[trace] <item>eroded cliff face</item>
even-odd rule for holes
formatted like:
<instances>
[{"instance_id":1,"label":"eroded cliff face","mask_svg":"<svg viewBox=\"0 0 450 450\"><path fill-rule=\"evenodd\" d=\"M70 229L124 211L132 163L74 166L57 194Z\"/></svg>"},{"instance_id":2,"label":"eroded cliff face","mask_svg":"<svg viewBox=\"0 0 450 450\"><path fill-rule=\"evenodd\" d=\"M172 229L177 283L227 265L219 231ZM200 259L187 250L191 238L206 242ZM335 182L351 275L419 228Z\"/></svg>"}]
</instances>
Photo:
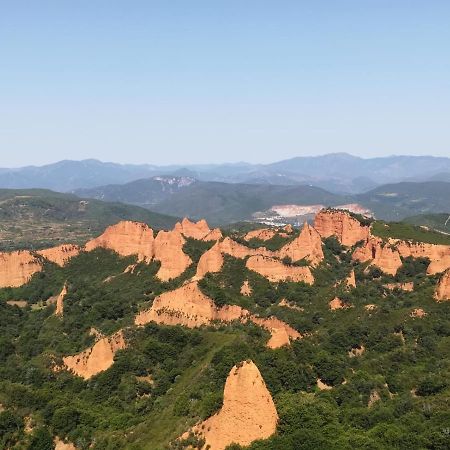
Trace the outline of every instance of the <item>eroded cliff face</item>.
<instances>
[{"instance_id":1,"label":"eroded cliff face","mask_svg":"<svg viewBox=\"0 0 450 450\"><path fill-rule=\"evenodd\" d=\"M301 334L287 324L276 318L260 318L252 314L247 310L235 305L226 305L222 307L217 307L212 300L199 289L197 281L192 281L175 290L166 292L155 298L150 309L142 311L135 316L135 325L144 325L152 321L156 323L174 326L179 325L194 328L204 325L213 325L216 321L226 323L238 320L244 323L250 321L270 331L271 337L267 344L268 348L277 348L281 346L290 344L290 340L301 338Z\"/></svg>"},{"instance_id":2,"label":"eroded cliff face","mask_svg":"<svg viewBox=\"0 0 450 450\"><path fill-rule=\"evenodd\" d=\"M427 269L427 273L431 275L442 272L450 268L450 246L442 245L437 245L425 243L418 243L407 241L392 240L401 257L405 258L410 256L414 258L424 257L430 259L430 264Z\"/></svg>"},{"instance_id":3,"label":"eroded cliff face","mask_svg":"<svg viewBox=\"0 0 450 450\"><path fill-rule=\"evenodd\" d=\"M356 281L354 269L353 271L352 269L349 275L345 280L345 285L349 288L355 288L356 286Z\"/></svg>"},{"instance_id":4,"label":"eroded cliff face","mask_svg":"<svg viewBox=\"0 0 450 450\"><path fill-rule=\"evenodd\" d=\"M440 301L449 300L450 300L450 269L448 269L442 276L439 281L436 287L435 294L435 298Z\"/></svg>"},{"instance_id":5,"label":"eroded cliff face","mask_svg":"<svg viewBox=\"0 0 450 450\"><path fill-rule=\"evenodd\" d=\"M153 230L143 223L128 221L122 221L113 226L108 227L102 235L88 242L85 247L86 251L90 251L99 248L104 248L112 250L122 256L126 256L137 255L139 261L143 261L150 262L154 254L154 241Z\"/></svg>"},{"instance_id":6,"label":"eroded cliff face","mask_svg":"<svg viewBox=\"0 0 450 450\"><path fill-rule=\"evenodd\" d=\"M305 222L299 237L281 248L277 255L281 258L288 257L293 261L297 261L304 258L313 265L319 264L324 258L322 247L322 242L320 234L312 227Z\"/></svg>"},{"instance_id":7,"label":"eroded cliff face","mask_svg":"<svg viewBox=\"0 0 450 450\"><path fill-rule=\"evenodd\" d=\"M322 237L326 238L334 235L344 246L352 246L361 240L365 240L369 237L370 227L361 225L359 221L351 216L348 212L333 210L322 210L315 216L314 227Z\"/></svg>"},{"instance_id":8,"label":"eroded cliff face","mask_svg":"<svg viewBox=\"0 0 450 450\"><path fill-rule=\"evenodd\" d=\"M195 426L192 431L205 439L205 446L209 446L210 450L222 450L232 443L236 443L242 446L247 446L256 440L269 438L276 431L278 416L273 400L257 367L252 361L246 361L232 367L225 384L223 405L219 412L203 422Z\"/></svg>"},{"instance_id":9,"label":"eroded cliff face","mask_svg":"<svg viewBox=\"0 0 450 450\"><path fill-rule=\"evenodd\" d=\"M402 263L399 252L389 244L383 243L381 239L373 237L369 237L363 246L358 248L353 252L352 259L361 262L371 261L371 265L376 266L384 272L388 274L395 275L398 269L401 267Z\"/></svg>"},{"instance_id":10,"label":"eroded cliff face","mask_svg":"<svg viewBox=\"0 0 450 450\"><path fill-rule=\"evenodd\" d=\"M240 291L241 295L248 296L250 296L252 293L252 289L250 285L248 280L245 280L242 285L240 289Z\"/></svg>"},{"instance_id":11,"label":"eroded cliff face","mask_svg":"<svg viewBox=\"0 0 450 450\"><path fill-rule=\"evenodd\" d=\"M267 241L271 239L277 234L277 230L273 228L261 228L263 229L258 229L249 231L244 237L245 240L248 241L255 238L263 241Z\"/></svg>"},{"instance_id":12,"label":"eroded cliff face","mask_svg":"<svg viewBox=\"0 0 450 450\"><path fill-rule=\"evenodd\" d=\"M180 276L192 263L190 257L183 252L183 246L186 241L179 231L160 231L157 235L154 241L154 259L161 261L161 266L156 276L163 281L167 281L173 278Z\"/></svg>"},{"instance_id":13,"label":"eroded cliff face","mask_svg":"<svg viewBox=\"0 0 450 450\"><path fill-rule=\"evenodd\" d=\"M175 290L166 292L155 298L150 309L139 313L135 318L135 325L144 325L152 321L169 325L182 325L191 328L199 327L203 325L210 325L215 320L229 322L227 321L238 320L248 315L247 311L237 306L228 306L221 308L216 307L212 300L200 291L197 281L193 281L182 286Z\"/></svg>"},{"instance_id":14,"label":"eroded cliff face","mask_svg":"<svg viewBox=\"0 0 450 450\"><path fill-rule=\"evenodd\" d=\"M285 281L289 280L295 282L303 281L308 284L313 284L314 278L309 267L301 266L287 266L277 259L263 256L251 256L246 262L246 266L247 268L256 272L265 277L270 281L274 282L281 281Z\"/></svg>"},{"instance_id":15,"label":"eroded cliff face","mask_svg":"<svg viewBox=\"0 0 450 450\"><path fill-rule=\"evenodd\" d=\"M266 249L262 247L256 249L252 249L233 240L229 237L227 237L220 242L220 248L222 253L227 254L236 258L244 259L248 256L260 255L267 256L271 256L274 254Z\"/></svg>"},{"instance_id":16,"label":"eroded cliff face","mask_svg":"<svg viewBox=\"0 0 450 450\"><path fill-rule=\"evenodd\" d=\"M224 260L222 254L220 250L220 246L217 241L209 250L202 254L200 258L197 266L196 277L198 279L202 278L208 273L212 273L219 272L223 265Z\"/></svg>"},{"instance_id":17,"label":"eroded cliff face","mask_svg":"<svg viewBox=\"0 0 450 450\"><path fill-rule=\"evenodd\" d=\"M64 306L64 299L68 291L67 290L67 283L65 283L62 290L58 296L56 300L56 304L55 315L62 317L63 316Z\"/></svg>"},{"instance_id":18,"label":"eroded cliff face","mask_svg":"<svg viewBox=\"0 0 450 450\"><path fill-rule=\"evenodd\" d=\"M64 244L59 246L46 249L35 252L42 256L46 259L62 267L72 258L78 255L81 251L81 247L71 244Z\"/></svg>"},{"instance_id":19,"label":"eroded cliff face","mask_svg":"<svg viewBox=\"0 0 450 450\"><path fill-rule=\"evenodd\" d=\"M15 252L4 253L0 253L0 288L7 287L18 287L28 282L34 274L42 270L42 261L29 251L13 251Z\"/></svg>"},{"instance_id":20,"label":"eroded cliff face","mask_svg":"<svg viewBox=\"0 0 450 450\"><path fill-rule=\"evenodd\" d=\"M184 218L181 223L179 222L175 225L174 230L180 232L186 237L188 237L199 240L216 240L222 237L221 231L217 229L211 230L207 222L203 219L196 222L192 222L188 219Z\"/></svg>"},{"instance_id":21,"label":"eroded cliff face","mask_svg":"<svg viewBox=\"0 0 450 450\"><path fill-rule=\"evenodd\" d=\"M99 339L93 346L75 355L64 357L63 361L65 368L77 375L85 379L88 379L97 374L111 367L114 361L114 356L118 350L126 348L126 344L123 333L124 332L120 331L110 336Z\"/></svg>"},{"instance_id":22,"label":"eroded cliff face","mask_svg":"<svg viewBox=\"0 0 450 450\"><path fill-rule=\"evenodd\" d=\"M267 343L267 347L274 349L279 348L286 345L290 345L290 341L293 340L299 339L303 336L299 332L288 325L284 322L280 320L275 317L265 318L260 318L255 316L251 316L250 320L254 323L269 331L271 335L270 339Z\"/></svg>"}]
</instances>

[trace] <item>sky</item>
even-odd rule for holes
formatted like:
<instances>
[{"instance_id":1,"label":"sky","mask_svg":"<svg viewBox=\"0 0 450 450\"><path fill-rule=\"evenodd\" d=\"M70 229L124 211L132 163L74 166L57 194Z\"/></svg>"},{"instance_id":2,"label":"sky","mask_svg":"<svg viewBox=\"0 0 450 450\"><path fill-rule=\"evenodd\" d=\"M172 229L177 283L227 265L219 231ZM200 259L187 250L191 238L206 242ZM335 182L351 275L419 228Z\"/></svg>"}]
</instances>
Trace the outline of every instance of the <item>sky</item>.
<instances>
[{"instance_id":1,"label":"sky","mask_svg":"<svg viewBox=\"0 0 450 450\"><path fill-rule=\"evenodd\" d=\"M70 0L44 1L0 0L0 167L39 165L61 160L93 158L124 163L179 164L246 161L263 163L299 156L346 152L365 157L399 154L427 154L450 157L450 0L306 0L202 0L120 0Z\"/></svg>"}]
</instances>

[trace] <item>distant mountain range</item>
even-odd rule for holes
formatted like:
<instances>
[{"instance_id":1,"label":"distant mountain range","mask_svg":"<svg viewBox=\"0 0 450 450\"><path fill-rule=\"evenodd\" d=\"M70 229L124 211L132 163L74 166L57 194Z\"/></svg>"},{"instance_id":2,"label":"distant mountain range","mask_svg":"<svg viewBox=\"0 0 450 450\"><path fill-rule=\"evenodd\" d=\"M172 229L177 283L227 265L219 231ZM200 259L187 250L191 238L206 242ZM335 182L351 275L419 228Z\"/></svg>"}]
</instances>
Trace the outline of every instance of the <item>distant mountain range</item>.
<instances>
[{"instance_id":1,"label":"distant mountain range","mask_svg":"<svg viewBox=\"0 0 450 450\"><path fill-rule=\"evenodd\" d=\"M159 166L153 165L125 165L101 162L96 160L70 161L62 161L40 167L31 166L15 169L0 169L0 188L44 188L62 192L69 192L79 189L85 189L112 184L122 184L141 179L159 176L169 176L191 178L201 181L210 181L226 183L264 184L292 186L305 184L325 189L336 194L356 194L366 192L386 183L434 181L450 181L450 158L425 156L395 156L363 159L344 153L337 153L314 157L298 157L269 164L252 164L246 163L224 164L182 165Z\"/></svg>"}]
</instances>

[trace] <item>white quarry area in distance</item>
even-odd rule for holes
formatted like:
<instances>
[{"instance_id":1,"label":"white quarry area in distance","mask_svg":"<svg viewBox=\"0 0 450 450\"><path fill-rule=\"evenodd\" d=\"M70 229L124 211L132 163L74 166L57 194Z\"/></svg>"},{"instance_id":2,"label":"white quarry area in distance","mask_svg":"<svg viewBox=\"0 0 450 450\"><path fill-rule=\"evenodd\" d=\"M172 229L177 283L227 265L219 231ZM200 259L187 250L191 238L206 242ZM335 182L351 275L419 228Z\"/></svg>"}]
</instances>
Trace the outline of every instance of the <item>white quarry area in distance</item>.
<instances>
[{"instance_id":1,"label":"white quarry area in distance","mask_svg":"<svg viewBox=\"0 0 450 450\"><path fill-rule=\"evenodd\" d=\"M305 221L311 221L318 212L327 207L322 204L309 205L293 204L288 204L284 205L274 205L266 211L253 213L252 221L274 226L283 226L287 224L290 224L294 226L301 226ZM373 217L374 215L372 211L357 203L350 204L347 204L335 206L332 208L345 210L368 217Z\"/></svg>"}]
</instances>

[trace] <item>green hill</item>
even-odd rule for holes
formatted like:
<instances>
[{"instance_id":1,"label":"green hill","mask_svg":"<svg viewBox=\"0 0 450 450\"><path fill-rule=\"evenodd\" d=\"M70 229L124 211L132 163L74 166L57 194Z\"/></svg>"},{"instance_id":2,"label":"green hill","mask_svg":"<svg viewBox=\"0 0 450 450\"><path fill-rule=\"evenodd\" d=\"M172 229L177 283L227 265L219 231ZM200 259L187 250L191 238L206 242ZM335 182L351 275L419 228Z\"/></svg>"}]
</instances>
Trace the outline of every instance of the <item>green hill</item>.
<instances>
[{"instance_id":1,"label":"green hill","mask_svg":"<svg viewBox=\"0 0 450 450\"><path fill-rule=\"evenodd\" d=\"M146 223L155 228L172 228L178 219L166 215L155 213L140 207L118 203L112 203L89 199L83 199L71 194L62 194L47 190L32 189L16 190L0 189L0 250L7 250L21 248L42 248L66 242L82 243L99 234L108 226L122 220L133 220Z\"/></svg>"}]
</instances>

